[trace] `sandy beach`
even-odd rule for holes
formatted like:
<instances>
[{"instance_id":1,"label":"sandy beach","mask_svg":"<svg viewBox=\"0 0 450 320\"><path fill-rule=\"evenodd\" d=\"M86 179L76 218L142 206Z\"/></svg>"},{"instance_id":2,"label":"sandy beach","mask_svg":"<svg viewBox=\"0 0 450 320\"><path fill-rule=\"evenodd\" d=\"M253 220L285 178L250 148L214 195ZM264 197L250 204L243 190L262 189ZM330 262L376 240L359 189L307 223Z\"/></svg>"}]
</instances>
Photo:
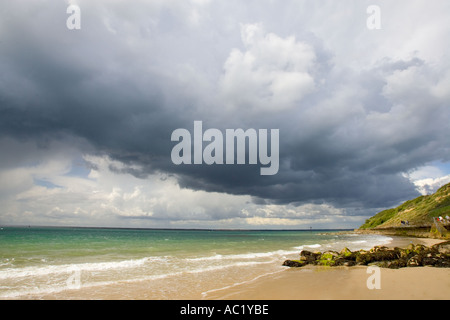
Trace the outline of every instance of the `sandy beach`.
<instances>
[{"instance_id":1,"label":"sandy beach","mask_svg":"<svg viewBox=\"0 0 450 320\"><path fill-rule=\"evenodd\" d=\"M445 300L450 299L450 269L444 268L423 267L394 269L380 269L380 288L369 289L367 283L372 274L368 272L368 267L364 266L346 267L327 267L307 266L302 268L289 268L280 273L259 278L251 282L230 287L208 293L204 298L224 300L230 299L243 300L329 300L333 299L356 300L395 300L399 299L406 300L414 299L423 300ZM441 241L433 239L395 237L393 241L386 246L393 247L404 247L412 243L430 246Z\"/></svg>"}]
</instances>

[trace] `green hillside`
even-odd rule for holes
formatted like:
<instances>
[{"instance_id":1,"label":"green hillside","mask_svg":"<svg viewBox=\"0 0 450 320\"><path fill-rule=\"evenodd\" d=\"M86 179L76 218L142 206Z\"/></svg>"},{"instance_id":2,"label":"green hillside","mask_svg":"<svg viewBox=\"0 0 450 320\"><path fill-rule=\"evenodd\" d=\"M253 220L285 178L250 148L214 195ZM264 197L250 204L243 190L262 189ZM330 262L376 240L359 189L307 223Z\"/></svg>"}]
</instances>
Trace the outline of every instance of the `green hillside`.
<instances>
[{"instance_id":1,"label":"green hillside","mask_svg":"<svg viewBox=\"0 0 450 320\"><path fill-rule=\"evenodd\" d=\"M431 226L433 218L440 217L450 216L450 183L438 189L433 195L421 196L415 199L407 201L398 207L382 211L367 220L359 229L372 229L393 228L402 226L402 221L408 221L408 226Z\"/></svg>"}]
</instances>

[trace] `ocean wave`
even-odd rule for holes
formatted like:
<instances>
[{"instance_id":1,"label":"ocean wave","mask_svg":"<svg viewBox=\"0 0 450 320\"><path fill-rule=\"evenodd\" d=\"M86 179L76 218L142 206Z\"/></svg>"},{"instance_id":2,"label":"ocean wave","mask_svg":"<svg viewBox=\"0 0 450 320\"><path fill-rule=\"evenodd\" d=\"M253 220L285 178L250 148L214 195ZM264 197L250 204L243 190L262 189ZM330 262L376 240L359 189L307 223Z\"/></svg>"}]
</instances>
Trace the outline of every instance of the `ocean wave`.
<instances>
[{"instance_id":1,"label":"ocean wave","mask_svg":"<svg viewBox=\"0 0 450 320\"><path fill-rule=\"evenodd\" d=\"M357 240L353 239L349 239L349 241L342 241L341 246L342 247L346 246L353 250L365 249L366 250L376 246L389 244L393 239L391 237L380 235L365 235L360 237L361 238Z\"/></svg>"},{"instance_id":2,"label":"ocean wave","mask_svg":"<svg viewBox=\"0 0 450 320\"><path fill-rule=\"evenodd\" d=\"M322 247L322 245L320 244L314 244L310 245L302 245L294 247L293 248L298 250L302 250L306 248L309 249L316 249Z\"/></svg>"},{"instance_id":3,"label":"ocean wave","mask_svg":"<svg viewBox=\"0 0 450 320\"><path fill-rule=\"evenodd\" d=\"M282 256L297 253L297 251L285 250L275 250L277 251L263 252L252 253L232 254L226 255L218 254L210 256L203 257L189 258L183 260L191 262L200 261L224 260L242 260L251 259L264 258L278 256Z\"/></svg>"},{"instance_id":4,"label":"ocean wave","mask_svg":"<svg viewBox=\"0 0 450 320\"><path fill-rule=\"evenodd\" d=\"M64 283L42 284L38 286L23 288L4 287L5 291L0 293L0 299L16 298L19 297L28 296L41 297L50 294L55 294L69 290L74 290L113 285L120 283L133 283L145 281L151 281L160 280L172 277L180 276L186 274L197 274L222 270L231 268L252 266L268 264L272 264L275 260L269 260L267 261L238 261L226 264L214 265L209 265L198 267L191 266L181 271L169 270L161 274L139 274L139 276L131 278L118 280L94 281L87 282L83 281L78 289L71 288ZM92 270L96 268L86 268L83 270ZM37 275L45 275L44 271ZM102 268L103 271L111 268ZM68 268L65 270L73 270L73 268ZM63 272L61 268L60 272Z\"/></svg>"},{"instance_id":5,"label":"ocean wave","mask_svg":"<svg viewBox=\"0 0 450 320\"><path fill-rule=\"evenodd\" d=\"M391 237L380 235L370 235L348 234L344 235L332 240L324 241L323 243L319 243L307 245L302 245L294 247L293 248L301 251L304 250L316 249L323 248L323 250L335 250L339 251L344 248L347 247L352 250L369 249L377 245L385 245L389 243L393 240ZM356 236L359 239L355 239Z\"/></svg>"},{"instance_id":6,"label":"ocean wave","mask_svg":"<svg viewBox=\"0 0 450 320\"><path fill-rule=\"evenodd\" d=\"M313 244L311 245L305 245L305 247L310 248L319 248L323 245L319 244Z\"/></svg>"},{"instance_id":7,"label":"ocean wave","mask_svg":"<svg viewBox=\"0 0 450 320\"><path fill-rule=\"evenodd\" d=\"M33 276L33 277L40 276L44 276L56 274L72 273L75 271L95 271L116 270L139 267L144 265L149 262L158 261L163 261L165 257L145 257L145 258L125 260L120 261L88 263L68 264L57 265L35 266L31 266L19 268L7 268L0 271L0 280L19 278Z\"/></svg>"}]
</instances>

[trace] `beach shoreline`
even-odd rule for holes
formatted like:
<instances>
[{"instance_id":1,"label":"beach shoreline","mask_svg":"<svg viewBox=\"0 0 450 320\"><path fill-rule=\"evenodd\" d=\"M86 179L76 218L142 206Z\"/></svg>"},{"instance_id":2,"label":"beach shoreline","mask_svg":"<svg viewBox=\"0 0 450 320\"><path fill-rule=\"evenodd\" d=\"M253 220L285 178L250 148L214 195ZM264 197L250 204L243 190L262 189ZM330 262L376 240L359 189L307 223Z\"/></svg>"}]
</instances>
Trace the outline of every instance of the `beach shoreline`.
<instances>
[{"instance_id":1,"label":"beach shoreline","mask_svg":"<svg viewBox=\"0 0 450 320\"><path fill-rule=\"evenodd\" d=\"M325 267L308 265L301 268L288 268L284 271L276 274L263 276L253 281L218 290L205 294L204 299L217 300L446 300L450 299L450 268L421 267L394 269L380 268L380 288L369 288L368 281L372 274L366 266L340 267ZM436 239L393 236L391 242L384 245L389 248L406 247L411 244L421 244L429 246L445 241Z\"/></svg>"},{"instance_id":2,"label":"beach shoreline","mask_svg":"<svg viewBox=\"0 0 450 320\"><path fill-rule=\"evenodd\" d=\"M424 245L429 247L430 246L447 241L447 240L443 239L427 238L414 237L402 236L390 236L392 239L392 241L384 245L385 246L389 248L399 247L400 248L405 248L411 244L417 245L418 244Z\"/></svg>"},{"instance_id":3,"label":"beach shoreline","mask_svg":"<svg viewBox=\"0 0 450 320\"><path fill-rule=\"evenodd\" d=\"M104 279L108 281L89 284L90 273L81 273L80 288L50 291L46 293L30 294L14 296L13 299L26 300L34 299L51 300L215 300L321 300L390 299L450 299L450 268L417 267L394 270L381 268L381 289L373 290L368 289L367 282L370 275L367 266L339 267L327 267L308 265L301 268L290 268L283 266L283 254L262 263L249 261L241 265L207 269L201 272L180 270L166 276L154 276L150 274L142 280ZM431 246L444 240L392 236L387 239L380 239L380 245L392 248L420 244ZM212 258L222 261L222 257L215 255L199 259L206 263ZM290 253L295 260L304 246L300 246L297 253ZM306 249L321 247L317 245L305 245ZM357 246L361 240L347 242ZM240 256L232 255L233 259Z\"/></svg>"}]
</instances>

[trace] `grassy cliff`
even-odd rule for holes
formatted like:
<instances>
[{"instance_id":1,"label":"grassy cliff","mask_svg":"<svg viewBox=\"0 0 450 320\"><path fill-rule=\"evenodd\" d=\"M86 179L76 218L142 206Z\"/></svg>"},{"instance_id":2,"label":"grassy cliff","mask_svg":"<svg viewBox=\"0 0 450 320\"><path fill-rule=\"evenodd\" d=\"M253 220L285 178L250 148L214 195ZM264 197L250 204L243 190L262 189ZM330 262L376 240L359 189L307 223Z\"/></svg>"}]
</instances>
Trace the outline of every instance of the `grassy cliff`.
<instances>
[{"instance_id":1,"label":"grassy cliff","mask_svg":"<svg viewBox=\"0 0 450 320\"><path fill-rule=\"evenodd\" d=\"M438 189L433 195L421 196L415 199L407 201L399 206L395 208L385 210L366 220L366 222L358 229L382 229L404 227L430 227L433 223L433 219L440 216L444 217L448 215L450 216L450 183ZM402 221L408 221L408 225L402 224Z\"/></svg>"}]
</instances>

